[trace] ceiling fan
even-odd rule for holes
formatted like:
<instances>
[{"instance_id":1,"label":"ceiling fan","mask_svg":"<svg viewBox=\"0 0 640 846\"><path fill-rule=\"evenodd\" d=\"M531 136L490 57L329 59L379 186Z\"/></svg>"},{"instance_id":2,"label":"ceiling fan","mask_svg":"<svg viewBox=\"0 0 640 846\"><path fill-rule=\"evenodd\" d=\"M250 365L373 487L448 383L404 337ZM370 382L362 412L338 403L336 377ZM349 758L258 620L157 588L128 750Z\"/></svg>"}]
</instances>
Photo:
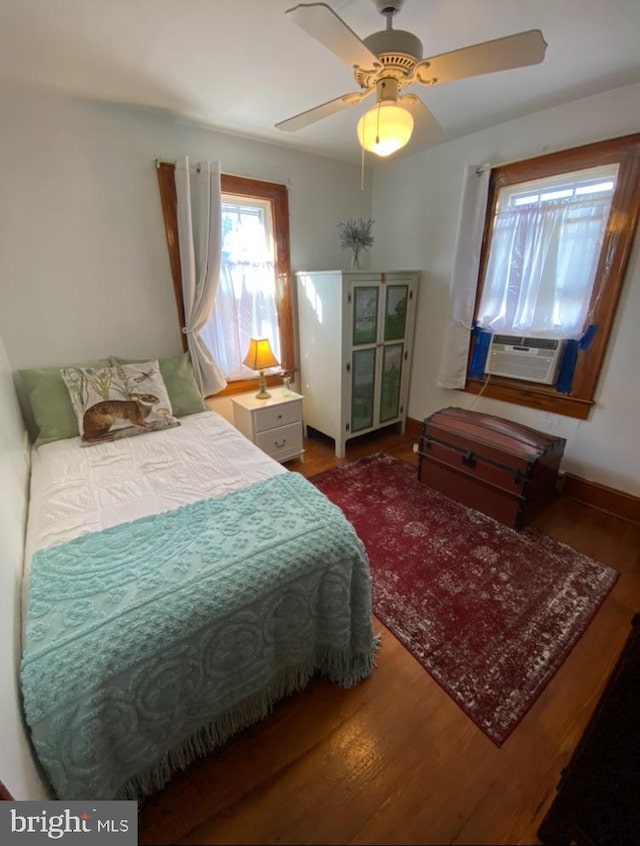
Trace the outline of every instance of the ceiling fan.
<instances>
[{"instance_id":1,"label":"ceiling fan","mask_svg":"<svg viewBox=\"0 0 640 846\"><path fill-rule=\"evenodd\" d=\"M386 19L386 28L362 39L325 3L302 3L286 11L287 17L354 69L354 77L361 90L345 94L277 123L275 127L287 131L297 131L350 106L357 105L372 94L376 93L376 104L359 119L357 133L362 148L386 157L402 148L413 138L416 146L442 141L445 134L441 126L420 98L413 93L400 93L413 84L430 86L483 74L536 64L543 61L547 45L540 30L534 29L476 44L423 59L423 47L418 37L411 32L393 29L392 19L402 8L404 0L373 0L378 10Z\"/></svg>"}]
</instances>

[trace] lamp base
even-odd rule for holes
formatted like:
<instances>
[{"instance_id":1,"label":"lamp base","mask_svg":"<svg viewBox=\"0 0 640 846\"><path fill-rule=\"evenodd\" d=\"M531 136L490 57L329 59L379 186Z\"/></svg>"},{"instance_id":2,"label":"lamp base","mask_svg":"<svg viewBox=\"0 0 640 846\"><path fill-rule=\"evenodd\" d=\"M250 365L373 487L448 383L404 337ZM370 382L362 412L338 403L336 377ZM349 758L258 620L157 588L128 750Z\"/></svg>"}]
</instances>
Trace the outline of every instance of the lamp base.
<instances>
[{"instance_id":1,"label":"lamp base","mask_svg":"<svg viewBox=\"0 0 640 846\"><path fill-rule=\"evenodd\" d=\"M259 391L255 396L259 399L268 399L271 395L266 389L266 381L264 371L259 371Z\"/></svg>"}]
</instances>

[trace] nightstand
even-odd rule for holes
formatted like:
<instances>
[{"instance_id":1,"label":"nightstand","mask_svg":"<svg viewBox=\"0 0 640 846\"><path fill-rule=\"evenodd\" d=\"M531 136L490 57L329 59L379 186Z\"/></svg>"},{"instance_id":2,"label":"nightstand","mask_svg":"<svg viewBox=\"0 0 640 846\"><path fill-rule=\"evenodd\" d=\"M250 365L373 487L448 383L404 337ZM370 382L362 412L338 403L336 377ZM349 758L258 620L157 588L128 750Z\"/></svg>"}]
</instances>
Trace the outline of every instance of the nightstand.
<instances>
[{"instance_id":1,"label":"nightstand","mask_svg":"<svg viewBox=\"0 0 640 846\"><path fill-rule=\"evenodd\" d=\"M254 392L230 396L233 407L233 422L237 429L265 452L279 462L284 462L303 455L302 415L302 404L303 396L292 391L286 396L282 387L268 388L271 395L268 399L257 399Z\"/></svg>"}]
</instances>

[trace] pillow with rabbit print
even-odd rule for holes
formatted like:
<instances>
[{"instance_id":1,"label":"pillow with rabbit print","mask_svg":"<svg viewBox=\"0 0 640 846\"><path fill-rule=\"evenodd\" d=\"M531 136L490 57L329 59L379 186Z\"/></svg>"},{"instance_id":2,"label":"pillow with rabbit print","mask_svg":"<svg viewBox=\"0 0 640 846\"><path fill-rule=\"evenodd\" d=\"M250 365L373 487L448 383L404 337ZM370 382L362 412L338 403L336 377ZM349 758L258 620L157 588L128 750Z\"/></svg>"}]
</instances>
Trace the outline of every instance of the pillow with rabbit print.
<instances>
[{"instance_id":1,"label":"pillow with rabbit print","mask_svg":"<svg viewBox=\"0 0 640 846\"><path fill-rule=\"evenodd\" d=\"M170 399L156 359L146 362L108 367L85 368L77 367L62 368L60 372L68 391L77 419L82 446L86 446L163 429L179 426L179 422L173 415Z\"/></svg>"}]
</instances>

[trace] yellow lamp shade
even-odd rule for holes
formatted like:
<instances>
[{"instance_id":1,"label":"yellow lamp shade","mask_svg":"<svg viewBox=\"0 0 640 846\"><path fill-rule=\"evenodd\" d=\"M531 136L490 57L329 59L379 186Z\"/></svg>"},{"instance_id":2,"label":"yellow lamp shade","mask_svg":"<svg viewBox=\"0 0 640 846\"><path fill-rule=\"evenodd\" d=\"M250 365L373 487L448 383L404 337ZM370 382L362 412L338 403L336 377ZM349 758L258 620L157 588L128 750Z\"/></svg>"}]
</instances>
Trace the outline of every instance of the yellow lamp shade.
<instances>
[{"instance_id":1,"label":"yellow lamp shade","mask_svg":"<svg viewBox=\"0 0 640 846\"><path fill-rule=\"evenodd\" d=\"M364 114L360 119L357 125L357 134L359 142L364 149L380 156L388 156L405 146L411 138L414 124L412 115L404 108L393 103L386 103L382 102Z\"/></svg>"},{"instance_id":2,"label":"yellow lamp shade","mask_svg":"<svg viewBox=\"0 0 640 846\"><path fill-rule=\"evenodd\" d=\"M260 371L273 366L277 366L279 363L272 352L268 338L251 338L248 351L243 361L244 364L253 370Z\"/></svg>"}]
</instances>

